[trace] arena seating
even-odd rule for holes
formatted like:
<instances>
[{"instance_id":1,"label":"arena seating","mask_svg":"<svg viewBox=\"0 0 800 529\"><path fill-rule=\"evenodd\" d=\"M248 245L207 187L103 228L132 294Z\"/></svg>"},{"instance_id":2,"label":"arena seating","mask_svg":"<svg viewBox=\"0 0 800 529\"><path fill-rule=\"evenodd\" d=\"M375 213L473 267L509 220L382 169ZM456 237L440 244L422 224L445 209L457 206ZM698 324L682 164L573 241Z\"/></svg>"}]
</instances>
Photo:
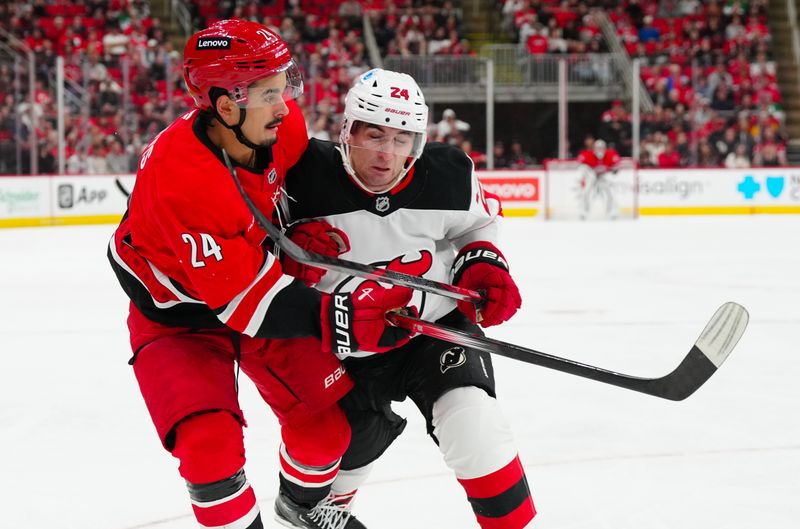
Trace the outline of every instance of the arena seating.
<instances>
[{"instance_id":1,"label":"arena seating","mask_svg":"<svg viewBox=\"0 0 800 529\"><path fill-rule=\"evenodd\" d=\"M619 40L631 57L643 59L642 79L655 104L655 110L642 119L641 162L643 166L669 166L675 163L675 155L665 156L664 151L677 152L679 166L720 166L728 164L786 165L784 119L776 76L776 63L770 59L771 36L766 25L767 0L753 0L749 2L682 0L671 1L631 0L608 2L541 0L506 0L503 4L504 24L531 53L571 52L582 49L600 38L592 18L592 6L605 3L608 17L614 24ZM629 114L617 103L604 113L596 134L625 154L631 152Z\"/></svg>"},{"instance_id":2,"label":"arena seating","mask_svg":"<svg viewBox=\"0 0 800 529\"><path fill-rule=\"evenodd\" d=\"M748 3L692 0L628 0L617 2L590 0L500 0L504 27L528 54L607 52L595 14L603 8L616 27L619 41L632 57L643 59L642 79L656 107L642 118L642 166L669 166L774 165L785 164L785 137L775 62L770 59L771 36L765 22L767 0L752 0ZM57 140L54 88L56 55L65 57L68 85L66 133L69 172L99 172L131 170L142 147L163 127L190 106L181 78L181 50L173 48L160 21L151 15L148 0L17 0L0 4L0 26L21 40L37 57L35 99L40 120L35 134L28 134L29 122L22 118L24 150L39 142L39 172L54 172ZM258 21L278 31L290 45L306 79L306 92L300 102L312 137L336 139L343 96L353 79L370 67L363 39L362 14L370 16L381 53L408 55L475 55L464 35L457 4L449 0L284 0L237 2L192 0L189 4L196 28L224 18L237 17ZM24 115L29 101L15 92L13 64L0 65L0 173L28 172L12 164L17 115ZM624 105L615 101L603 115L595 134L625 154L631 151L630 116ZM433 122L431 138L471 145L469 133L438 134ZM528 166L533 162L523 152L514 166ZM509 146L512 138L497 136Z\"/></svg>"}]
</instances>

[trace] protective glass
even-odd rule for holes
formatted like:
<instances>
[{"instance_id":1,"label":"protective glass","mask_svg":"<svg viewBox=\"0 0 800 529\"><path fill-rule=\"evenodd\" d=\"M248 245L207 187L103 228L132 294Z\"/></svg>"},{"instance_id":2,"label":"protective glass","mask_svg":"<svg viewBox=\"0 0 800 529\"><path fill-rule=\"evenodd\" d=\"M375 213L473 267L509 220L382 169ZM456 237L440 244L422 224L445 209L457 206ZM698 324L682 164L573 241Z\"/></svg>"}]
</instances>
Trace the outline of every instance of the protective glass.
<instances>
[{"instance_id":1,"label":"protective glass","mask_svg":"<svg viewBox=\"0 0 800 529\"><path fill-rule=\"evenodd\" d=\"M239 105L253 108L274 106L286 101L295 99L303 93L304 88L301 73L293 59L266 77L269 81L254 86L253 84L264 78L263 74L252 80L247 88L238 93L234 91L234 98ZM285 87L281 81L283 77L281 73L285 74Z\"/></svg>"}]
</instances>

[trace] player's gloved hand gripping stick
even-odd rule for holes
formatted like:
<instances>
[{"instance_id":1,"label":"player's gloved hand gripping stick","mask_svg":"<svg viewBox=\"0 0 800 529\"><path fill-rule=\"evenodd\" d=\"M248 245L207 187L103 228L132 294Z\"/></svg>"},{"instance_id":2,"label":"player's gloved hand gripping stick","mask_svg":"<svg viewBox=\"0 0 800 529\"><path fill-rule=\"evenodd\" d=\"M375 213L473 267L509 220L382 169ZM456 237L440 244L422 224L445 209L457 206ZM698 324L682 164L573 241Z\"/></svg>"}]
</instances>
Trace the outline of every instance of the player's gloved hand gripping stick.
<instances>
[{"instance_id":1,"label":"player's gloved hand gripping stick","mask_svg":"<svg viewBox=\"0 0 800 529\"><path fill-rule=\"evenodd\" d=\"M387 313L387 320L398 327L460 345L473 348L623 388L670 400L683 400L692 394L710 378L729 355L745 331L749 318L745 308L735 302L727 302L718 309L678 367L663 377L643 378L615 372L474 334L420 319L404 311ZM264 216L252 202L240 184L227 153L223 150L226 165L240 193L259 224L280 249L297 262L377 281L414 289L474 303L479 307L484 300L480 292L401 273L310 252L298 246Z\"/></svg>"}]
</instances>

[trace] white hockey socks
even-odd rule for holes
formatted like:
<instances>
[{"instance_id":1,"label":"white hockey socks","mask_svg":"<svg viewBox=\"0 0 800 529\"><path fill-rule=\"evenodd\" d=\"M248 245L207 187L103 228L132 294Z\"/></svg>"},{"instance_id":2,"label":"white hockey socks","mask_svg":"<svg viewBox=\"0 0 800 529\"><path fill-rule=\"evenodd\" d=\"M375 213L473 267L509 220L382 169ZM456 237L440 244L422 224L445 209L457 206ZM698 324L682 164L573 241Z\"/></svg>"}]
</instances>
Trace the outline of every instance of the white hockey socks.
<instances>
[{"instance_id":1,"label":"white hockey socks","mask_svg":"<svg viewBox=\"0 0 800 529\"><path fill-rule=\"evenodd\" d=\"M433 419L434 433L445 461L465 490L478 522L482 529L521 529L527 526L536 514L523 468L519 460L512 433L496 400L477 387L463 387L450 390L437 400L433 407Z\"/></svg>"}]
</instances>

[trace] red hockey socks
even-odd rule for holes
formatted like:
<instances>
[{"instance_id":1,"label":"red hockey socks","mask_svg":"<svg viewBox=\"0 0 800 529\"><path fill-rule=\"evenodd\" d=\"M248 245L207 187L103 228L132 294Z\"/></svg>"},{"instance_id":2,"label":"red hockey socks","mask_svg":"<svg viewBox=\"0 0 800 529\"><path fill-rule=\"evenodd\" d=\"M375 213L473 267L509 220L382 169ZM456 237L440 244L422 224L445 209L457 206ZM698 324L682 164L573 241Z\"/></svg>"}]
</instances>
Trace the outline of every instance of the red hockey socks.
<instances>
[{"instance_id":1,"label":"red hockey socks","mask_svg":"<svg viewBox=\"0 0 800 529\"><path fill-rule=\"evenodd\" d=\"M532 520L536 513L523 468L517 456L509 464L498 470L485 476L469 479L458 479L467 494L478 522L482 529L522 529Z\"/></svg>"},{"instance_id":2,"label":"red hockey socks","mask_svg":"<svg viewBox=\"0 0 800 529\"><path fill-rule=\"evenodd\" d=\"M296 504L311 506L315 505L329 494L332 484L339 470L340 458L325 466L310 466L301 464L296 461L288 454L286 447L282 443L279 454L281 467L279 473L280 487Z\"/></svg>"},{"instance_id":3,"label":"red hockey socks","mask_svg":"<svg viewBox=\"0 0 800 529\"><path fill-rule=\"evenodd\" d=\"M245 459L241 424L229 412L221 411L193 416L179 423L176 429L176 442L172 454L180 460L180 472L186 481L196 519L201 526L207 528L246 529L263 529L259 510L253 490L246 478L243 467Z\"/></svg>"}]
</instances>

